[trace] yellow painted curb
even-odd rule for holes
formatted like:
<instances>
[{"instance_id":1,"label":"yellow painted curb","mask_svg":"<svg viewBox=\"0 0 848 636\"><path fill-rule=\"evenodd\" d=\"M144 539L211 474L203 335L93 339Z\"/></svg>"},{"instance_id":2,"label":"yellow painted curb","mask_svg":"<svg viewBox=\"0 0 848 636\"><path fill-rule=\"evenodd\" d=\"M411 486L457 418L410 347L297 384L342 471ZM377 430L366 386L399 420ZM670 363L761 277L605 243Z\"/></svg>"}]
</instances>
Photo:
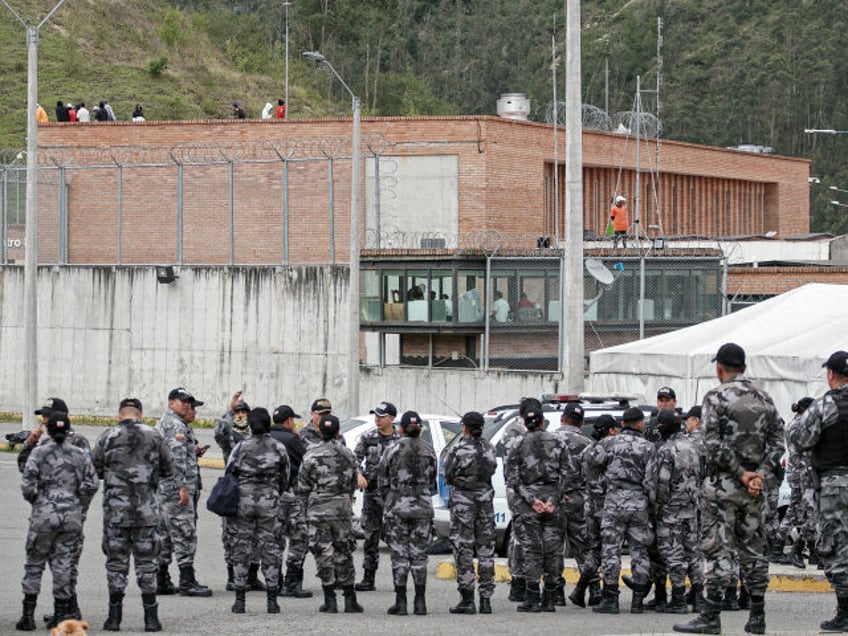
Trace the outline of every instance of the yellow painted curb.
<instances>
[{"instance_id":1,"label":"yellow painted curb","mask_svg":"<svg viewBox=\"0 0 848 636\"><path fill-rule=\"evenodd\" d=\"M209 468L224 469L225 464L223 459L208 458L204 458L200 457L202 458L198 458L198 465L202 467Z\"/></svg>"},{"instance_id":2,"label":"yellow painted curb","mask_svg":"<svg viewBox=\"0 0 848 636\"><path fill-rule=\"evenodd\" d=\"M771 575L768 590L775 592L833 592L830 584L824 576L782 575ZM456 568L453 560L444 560L439 563L436 570L436 577L443 580L456 579ZM508 566L496 564L495 569L495 581L504 583L511 581ZM576 584L579 578L579 571L571 566L563 569L563 576L568 584ZM631 575L630 569L622 569L621 575ZM624 585L623 580L620 580L620 585Z\"/></svg>"}]
</instances>

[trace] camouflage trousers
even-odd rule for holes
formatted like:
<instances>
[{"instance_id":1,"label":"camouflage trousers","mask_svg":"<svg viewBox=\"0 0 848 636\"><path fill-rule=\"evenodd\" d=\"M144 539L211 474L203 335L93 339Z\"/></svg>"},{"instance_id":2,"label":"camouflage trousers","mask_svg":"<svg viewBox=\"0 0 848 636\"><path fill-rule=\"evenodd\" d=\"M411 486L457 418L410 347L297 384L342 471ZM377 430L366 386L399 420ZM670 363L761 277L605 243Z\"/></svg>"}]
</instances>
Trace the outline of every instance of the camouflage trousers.
<instances>
[{"instance_id":1,"label":"camouflage trousers","mask_svg":"<svg viewBox=\"0 0 848 636\"><path fill-rule=\"evenodd\" d=\"M40 532L30 529L27 534L26 545L26 552L22 590L24 594L38 595L40 591L42 575L46 564L50 564L53 582L53 597L63 599L69 599L74 593L74 587L72 573L73 563L78 551L80 532L60 532L52 531Z\"/></svg>"},{"instance_id":2,"label":"camouflage trousers","mask_svg":"<svg viewBox=\"0 0 848 636\"><path fill-rule=\"evenodd\" d=\"M601 529L602 510L598 510L588 499L584 503L584 513L586 522L587 542L586 560L584 566L587 573L594 575L599 571L601 563Z\"/></svg>"},{"instance_id":3,"label":"camouflage trousers","mask_svg":"<svg viewBox=\"0 0 848 636\"><path fill-rule=\"evenodd\" d=\"M663 558L672 587L684 587L687 575L693 585L698 584L702 585L704 581L703 566L703 561L700 549L699 533L696 517L681 517L678 511L666 511L657 521L656 531L658 548Z\"/></svg>"},{"instance_id":4,"label":"camouflage trousers","mask_svg":"<svg viewBox=\"0 0 848 636\"><path fill-rule=\"evenodd\" d=\"M376 491L364 491L361 518L361 524L364 536L363 549L363 571L376 571L379 563L379 543L383 535L383 515L384 509L383 500Z\"/></svg>"},{"instance_id":5,"label":"camouflage trousers","mask_svg":"<svg viewBox=\"0 0 848 636\"><path fill-rule=\"evenodd\" d=\"M524 557L522 546L517 540L514 520L512 526L512 530L509 535L508 554L508 567L511 577L524 577L523 569ZM513 520L515 519L515 514L513 506L513 495L511 490L507 489L506 495L507 503L509 509Z\"/></svg>"},{"instance_id":6,"label":"camouflage trousers","mask_svg":"<svg viewBox=\"0 0 848 636\"><path fill-rule=\"evenodd\" d=\"M739 576L751 595L764 595L768 584L767 538L763 518L765 503L764 497L752 498L745 489L738 487L725 498L705 497L702 504L702 549L705 565L705 586L712 591L723 590L736 584ZM735 561L738 556L738 575Z\"/></svg>"},{"instance_id":7,"label":"camouflage trousers","mask_svg":"<svg viewBox=\"0 0 848 636\"><path fill-rule=\"evenodd\" d=\"M428 558L427 549L431 542L432 526L432 518L418 518L408 519L390 515L385 517L385 537L390 553L394 585L396 587L406 587L408 578L411 572L414 585L426 585Z\"/></svg>"},{"instance_id":8,"label":"camouflage trousers","mask_svg":"<svg viewBox=\"0 0 848 636\"><path fill-rule=\"evenodd\" d=\"M329 519L313 520L309 522L309 548L315 558L317 567L317 574L323 586L329 586L337 583L343 586L353 585L355 578L353 555L356 545L356 540L353 534L351 518Z\"/></svg>"},{"instance_id":9,"label":"camouflage trousers","mask_svg":"<svg viewBox=\"0 0 848 636\"><path fill-rule=\"evenodd\" d=\"M634 582L638 585L645 585L650 581L651 570L648 550L653 538L646 501L639 499L631 500L633 506L623 506L606 500L601 523L601 570L603 574L604 585L618 585L621 566L621 555L624 541L627 540L631 558L631 569Z\"/></svg>"},{"instance_id":10,"label":"camouflage trousers","mask_svg":"<svg viewBox=\"0 0 848 636\"><path fill-rule=\"evenodd\" d=\"M246 589L249 566L253 563L260 563L264 579L269 589L278 588L282 553L277 539L278 527L277 509L267 509L266 514L244 515L240 514L228 520L228 525L232 527L232 535L231 556L233 568L233 581L236 589Z\"/></svg>"},{"instance_id":11,"label":"camouflage trousers","mask_svg":"<svg viewBox=\"0 0 848 636\"><path fill-rule=\"evenodd\" d=\"M814 541L816 537L816 491L803 482L797 483L790 482L790 502L779 528L777 538L777 543L782 546L792 528L798 528L801 538L808 542Z\"/></svg>"},{"instance_id":12,"label":"camouflage trousers","mask_svg":"<svg viewBox=\"0 0 848 636\"><path fill-rule=\"evenodd\" d=\"M651 529L653 533L653 539L648 547L648 557L650 561L650 581L661 581L664 586L668 573L665 557L661 550L658 540L657 531L659 520L657 516L653 514L649 514L649 521Z\"/></svg>"},{"instance_id":13,"label":"camouflage trousers","mask_svg":"<svg viewBox=\"0 0 848 636\"><path fill-rule=\"evenodd\" d=\"M552 514L538 514L531 511L513 516L513 530L516 535L516 541L522 546L523 562L521 568L523 576L529 581L538 581L543 574L547 582L559 581L563 573L561 568L563 539L561 531L560 520L561 513L558 511Z\"/></svg>"},{"instance_id":14,"label":"camouflage trousers","mask_svg":"<svg viewBox=\"0 0 848 636\"><path fill-rule=\"evenodd\" d=\"M571 493L564 504L561 519L561 531L573 557L576 561L580 573L585 573L590 558L588 553L590 549L589 528L586 520L583 495L579 493Z\"/></svg>"},{"instance_id":15,"label":"camouflage trousers","mask_svg":"<svg viewBox=\"0 0 848 636\"><path fill-rule=\"evenodd\" d=\"M452 497L450 509L451 527L449 536L452 545L457 573L457 585L459 590L474 590L475 584L474 556L476 551L478 560L479 596L490 599L494 592L495 556L496 537L493 504L491 500L486 502L460 502Z\"/></svg>"},{"instance_id":16,"label":"camouflage trousers","mask_svg":"<svg viewBox=\"0 0 848 636\"><path fill-rule=\"evenodd\" d=\"M233 546L238 539L237 528L233 518L221 517L222 527L222 536L221 534L225 563L229 566L234 566L233 553ZM260 549L259 544L254 544L250 564L259 564L261 560Z\"/></svg>"},{"instance_id":17,"label":"camouflage trousers","mask_svg":"<svg viewBox=\"0 0 848 636\"><path fill-rule=\"evenodd\" d=\"M824 571L836 594L841 597L848 596L848 475L827 475L821 477L821 487L818 494L818 512L816 552L824 566Z\"/></svg>"},{"instance_id":18,"label":"camouflage trousers","mask_svg":"<svg viewBox=\"0 0 848 636\"><path fill-rule=\"evenodd\" d=\"M280 525L279 523L278 541L282 554L286 549L286 539L288 539L288 553L286 557L286 567L300 567L304 562L309 543L309 533L302 499L290 491L280 495L279 514Z\"/></svg>"},{"instance_id":19,"label":"camouflage trousers","mask_svg":"<svg viewBox=\"0 0 848 636\"><path fill-rule=\"evenodd\" d=\"M766 503L764 511L764 523L766 535L770 541L775 541L778 536L781 523L778 511L779 495L779 488L773 487L766 490Z\"/></svg>"},{"instance_id":20,"label":"camouflage trousers","mask_svg":"<svg viewBox=\"0 0 848 636\"><path fill-rule=\"evenodd\" d=\"M162 519L160 526L162 545L159 557L159 564L167 566L175 559L179 567L193 565L197 544L195 507L193 494L190 494L188 504L182 507L175 501L165 501L161 502L162 514Z\"/></svg>"},{"instance_id":21,"label":"camouflage trousers","mask_svg":"<svg viewBox=\"0 0 848 636\"><path fill-rule=\"evenodd\" d=\"M106 559L106 573L109 592L123 592L127 587L131 555L134 560L135 572L137 583L143 594L156 592L156 574L158 565L157 560L161 545L158 526L121 527L104 524L101 546Z\"/></svg>"}]
</instances>

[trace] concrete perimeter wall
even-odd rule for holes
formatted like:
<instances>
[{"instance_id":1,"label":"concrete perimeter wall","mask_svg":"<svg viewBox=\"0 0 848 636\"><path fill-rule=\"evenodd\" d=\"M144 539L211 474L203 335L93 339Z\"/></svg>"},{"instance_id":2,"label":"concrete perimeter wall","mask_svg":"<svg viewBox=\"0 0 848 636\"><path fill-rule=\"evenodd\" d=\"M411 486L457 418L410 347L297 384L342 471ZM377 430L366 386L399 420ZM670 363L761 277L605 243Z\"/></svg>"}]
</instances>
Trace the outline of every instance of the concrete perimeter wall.
<instances>
[{"instance_id":1,"label":"concrete perimeter wall","mask_svg":"<svg viewBox=\"0 0 848 636\"><path fill-rule=\"evenodd\" d=\"M72 414L115 415L120 398L131 395L141 398L147 415L158 416L165 409L168 390L183 384L205 403L197 416L204 418L220 416L234 391L242 388L250 405L272 408L285 401L306 417L312 398L330 397L340 417L348 417L346 386L348 268L335 266L296 267L184 267L174 284L158 284L154 267L41 267L38 271L38 400L57 395L68 402ZM395 368L362 368L360 405L362 412L386 398L402 408L434 413L462 412L513 402L522 396L557 390L557 375ZM24 330L24 271L22 266L0 267L0 412L21 412L23 404Z\"/></svg>"}]
</instances>

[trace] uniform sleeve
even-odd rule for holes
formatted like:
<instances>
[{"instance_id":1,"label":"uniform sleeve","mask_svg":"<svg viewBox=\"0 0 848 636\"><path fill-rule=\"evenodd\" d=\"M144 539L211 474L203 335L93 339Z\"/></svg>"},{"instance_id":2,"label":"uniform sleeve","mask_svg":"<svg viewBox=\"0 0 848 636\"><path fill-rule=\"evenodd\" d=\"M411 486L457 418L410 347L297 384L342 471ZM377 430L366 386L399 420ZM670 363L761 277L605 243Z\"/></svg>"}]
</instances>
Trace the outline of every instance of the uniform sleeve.
<instances>
[{"instance_id":1,"label":"uniform sleeve","mask_svg":"<svg viewBox=\"0 0 848 636\"><path fill-rule=\"evenodd\" d=\"M313 487L312 475L313 469L313 463L310 456L305 456L299 472L297 485L295 486L296 494L305 500L308 499Z\"/></svg>"},{"instance_id":2,"label":"uniform sleeve","mask_svg":"<svg viewBox=\"0 0 848 636\"><path fill-rule=\"evenodd\" d=\"M661 506L665 505L670 499L671 481L674 464L674 456L667 446L663 446L658 453L657 489L656 502Z\"/></svg>"},{"instance_id":3,"label":"uniform sleeve","mask_svg":"<svg viewBox=\"0 0 848 636\"><path fill-rule=\"evenodd\" d=\"M438 493L437 470L437 459L434 450L430 450L430 495L432 496Z\"/></svg>"},{"instance_id":4,"label":"uniform sleeve","mask_svg":"<svg viewBox=\"0 0 848 636\"><path fill-rule=\"evenodd\" d=\"M360 436L355 446L354 451L357 469L361 472L363 467L362 466L363 462L365 458L365 440L367 437L367 433Z\"/></svg>"},{"instance_id":5,"label":"uniform sleeve","mask_svg":"<svg viewBox=\"0 0 848 636\"><path fill-rule=\"evenodd\" d=\"M656 447L652 444L648 455L648 459L645 470L645 475L643 485L645 491L648 497L650 504L655 504L657 496L657 454Z\"/></svg>"},{"instance_id":6,"label":"uniform sleeve","mask_svg":"<svg viewBox=\"0 0 848 636\"><path fill-rule=\"evenodd\" d=\"M390 476L392 459L398 446L396 443L384 453L378 468L378 491L381 498L385 499L391 486Z\"/></svg>"},{"instance_id":7,"label":"uniform sleeve","mask_svg":"<svg viewBox=\"0 0 848 636\"><path fill-rule=\"evenodd\" d=\"M453 485L455 476L456 466L456 456L457 448L459 448L459 442L450 448L445 458L443 467L444 473L444 479L446 484Z\"/></svg>"},{"instance_id":8,"label":"uniform sleeve","mask_svg":"<svg viewBox=\"0 0 848 636\"><path fill-rule=\"evenodd\" d=\"M17 458L17 463L19 472L23 473L27 462L31 454L35 444L30 444L28 440L23 443L23 444Z\"/></svg>"},{"instance_id":9,"label":"uniform sleeve","mask_svg":"<svg viewBox=\"0 0 848 636\"><path fill-rule=\"evenodd\" d=\"M221 449L225 461L227 460L235 444L233 433L233 411L227 411L216 423L213 435L215 441Z\"/></svg>"},{"instance_id":10,"label":"uniform sleeve","mask_svg":"<svg viewBox=\"0 0 848 636\"><path fill-rule=\"evenodd\" d=\"M823 416L825 395L815 400L801 416L794 419L790 424L787 433L787 437L790 442L802 450L808 450L812 448L817 444L821 434L821 426L823 422Z\"/></svg>"},{"instance_id":11,"label":"uniform sleeve","mask_svg":"<svg viewBox=\"0 0 848 636\"><path fill-rule=\"evenodd\" d=\"M181 479L177 476L172 453L165 439L160 436L159 445L159 479L170 480L174 482L179 490L182 486Z\"/></svg>"},{"instance_id":12,"label":"uniform sleeve","mask_svg":"<svg viewBox=\"0 0 848 636\"><path fill-rule=\"evenodd\" d=\"M289 481L291 468L290 467L290 460L285 446L278 442L280 456L280 467L279 490L280 493L287 491L289 487Z\"/></svg>"},{"instance_id":13,"label":"uniform sleeve","mask_svg":"<svg viewBox=\"0 0 848 636\"><path fill-rule=\"evenodd\" d=\"M779 473L780 462L786 447L784 436L784 422L778 413L772 402L769 400L771 416L764 430L765 444L763 459L757 471L765 480L774 480Z\"/></svg>"},{"instance_id":14,"label":"uniform sleeve","mask_svg":"<svg viewBox=\"0 0 848 636\"><path fill-rule=\"evenodd\" d=\"M37 500L38 496L38 480L39 474L38 461L27 461L24 466L21 481L21 489L24 499L31 504ZM29 458L32 459L32 454Z\"/></svg>"},{"instance_id":15,"label":"uniform sleeve","mask_svg":"<svg viewBox=\"0 0 848 636\"><path fill-rule=\"evenodd\" d=\"M572 458L570 450L565 442L561 440L561 451L559 467L559 500L563 500L565 498L566 490L568 483L568 476L573 466Z\"/></svg>"},{"instance_id":16,"label":"uniform sleeve","mask_svg":"<svg viewBox=\"0 0 848 636\"><path fill-rule=\"evenodd\" d=\"M84 460L82 468L82 472L80 484L78 490L78 495L84 511L88 510L92 499L97 491L99 486L99 479L94 466L89 456L83 453Z\"/></svg>"},{"instance_id":17,"label":"uniform sleeve","mask_svg":"<svg viewBox=\"0 0 848 636\"><path fill-rule=\"evenodd\" d=\"M92 464L97 474L99 479L102 479L104 474L104 452L103 447L104 441L104 437L108 432L107 430L97 439L91 453L91 458Z\"/></svg>"},{"instance_id":18,"label":"uniform sleeve","mask_svg":"<svg viewBox=\"0 0 848 636\"><path fill-rule=\"evenodd\" d=\"M173 458L174 473L173 477L178 489L189 485L186 481L186 477L189 473L188 456L187 458L185 439L181 440L177 439L178 435L186 436L181 430L183 427L182 423L178 423L171 421L164 424L161 429L161 432Z\"/></svg>"}]
</instances>

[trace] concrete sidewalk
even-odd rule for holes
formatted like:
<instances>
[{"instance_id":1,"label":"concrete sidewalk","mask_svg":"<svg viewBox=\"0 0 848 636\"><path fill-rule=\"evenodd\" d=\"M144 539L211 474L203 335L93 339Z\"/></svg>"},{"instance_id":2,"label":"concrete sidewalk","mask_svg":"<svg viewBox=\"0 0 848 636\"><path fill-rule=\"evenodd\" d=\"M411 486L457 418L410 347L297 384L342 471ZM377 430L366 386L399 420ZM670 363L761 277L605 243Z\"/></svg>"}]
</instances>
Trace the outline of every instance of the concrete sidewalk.
<instances>
[{"instance_id":1,"label":"concrete sidewalk","mask_svg":"<svg viewBox=\"0 0 848 636\"><path fill-rule=\"evenodd\" d=\"M834 593L824 574L824 572L808 565L806 570L797 569L790 565L782 565L770 564L770 581L768 590L775 592L823 592ZM456 578L456 569L453 559L448 558L439 562L436 572L437 578L449 580ZM563 574L568 584L575 584L579 578L579 572L574 559L566 559ZM506 558L496 559L495 578L497 582L509 582L510 576ZM622 575L630 575L630 559L626 555L622 557ZM620 580L620 585L624 588L624 583Z\"/></svg>"}]
</instances>

